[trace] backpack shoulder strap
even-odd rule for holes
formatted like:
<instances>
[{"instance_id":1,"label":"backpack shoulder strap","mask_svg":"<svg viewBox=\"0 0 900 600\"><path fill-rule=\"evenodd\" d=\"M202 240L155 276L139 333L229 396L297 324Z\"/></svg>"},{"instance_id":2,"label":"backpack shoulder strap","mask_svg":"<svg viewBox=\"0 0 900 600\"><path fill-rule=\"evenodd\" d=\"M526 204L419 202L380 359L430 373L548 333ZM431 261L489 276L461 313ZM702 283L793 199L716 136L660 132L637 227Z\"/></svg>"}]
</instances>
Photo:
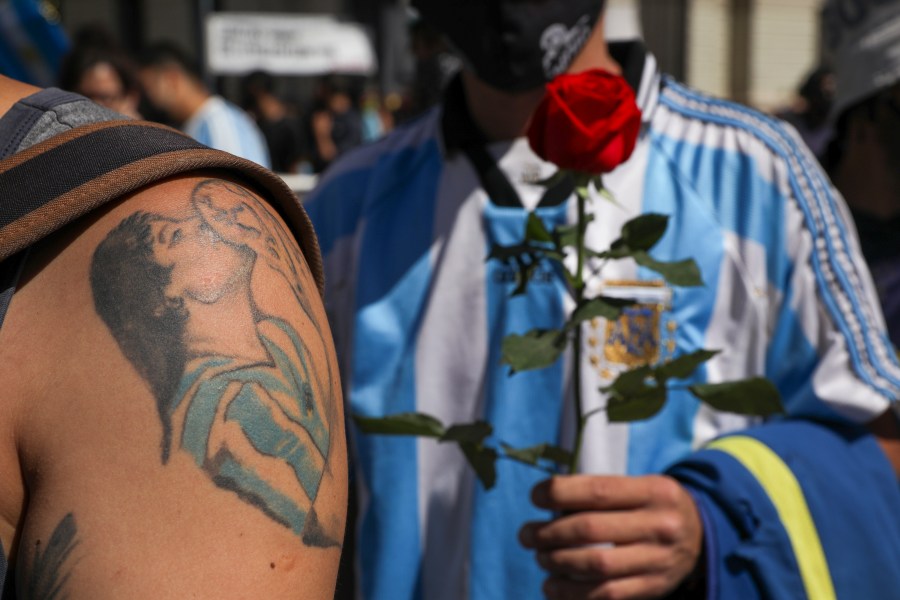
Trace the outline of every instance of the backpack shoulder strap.
<instances>
[{"instance_id":1,"label":"backpack shoulder strap","mask_svg":"<svg viewBox=\"0 0 900 600\"><path fill-rule=\"evenodd\" d=\"M31 245L78 218L107 203L155 182L179 174L208 169L225 170L265 196L292 229L321 294L324 288L322 262L312 225L297 197L279 177L255 163L205 146L167 126L143 121L119 120L91 124L78 127L37 144L0 162L0 261Z\"/></svg>"}]
</instances>

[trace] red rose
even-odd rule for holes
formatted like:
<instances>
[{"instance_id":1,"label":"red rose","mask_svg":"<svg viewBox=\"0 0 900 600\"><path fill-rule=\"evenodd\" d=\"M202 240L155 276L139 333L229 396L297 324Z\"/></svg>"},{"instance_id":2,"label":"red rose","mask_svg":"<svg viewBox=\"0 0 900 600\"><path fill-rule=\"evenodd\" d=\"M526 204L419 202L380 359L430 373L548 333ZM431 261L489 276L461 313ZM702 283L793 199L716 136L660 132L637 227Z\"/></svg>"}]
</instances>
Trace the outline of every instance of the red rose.
<instances>
[{"instance_id":1,"label":"red rose","mask_svg":"<svg viewBox=\"0 0 900 600\"><path fill-rule=\"evenodd\" d=\"M641 124L641 113L635 102L634 92L622 77L597 69L579 73L560 75L547 84L545 96L533 116L528 133L530 145L540 157L565 169L596 174L608 172L629 158L634 148Z\"/></svg>"}]
</instances>

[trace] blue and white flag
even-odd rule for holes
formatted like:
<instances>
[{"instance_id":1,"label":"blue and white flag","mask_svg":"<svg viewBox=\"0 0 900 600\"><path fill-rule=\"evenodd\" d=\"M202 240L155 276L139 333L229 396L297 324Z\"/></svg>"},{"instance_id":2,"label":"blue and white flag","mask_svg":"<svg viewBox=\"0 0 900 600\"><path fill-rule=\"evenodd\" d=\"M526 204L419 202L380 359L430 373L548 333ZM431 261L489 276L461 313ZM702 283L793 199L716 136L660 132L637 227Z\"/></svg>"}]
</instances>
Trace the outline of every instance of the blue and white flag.
<instances>
[{"instance_id":1,"label":"blue and white flag","mask_svg":"<svg viewBox=\"0 0 900 600\"><path fill-rule=\"evenodd\" d=\"M69 46L68 37L60 24L58 14L53 6L45 0L0 0L0 73L23 82L46 87L55 84L60 63Z\"/></svg>"}]
</instances>

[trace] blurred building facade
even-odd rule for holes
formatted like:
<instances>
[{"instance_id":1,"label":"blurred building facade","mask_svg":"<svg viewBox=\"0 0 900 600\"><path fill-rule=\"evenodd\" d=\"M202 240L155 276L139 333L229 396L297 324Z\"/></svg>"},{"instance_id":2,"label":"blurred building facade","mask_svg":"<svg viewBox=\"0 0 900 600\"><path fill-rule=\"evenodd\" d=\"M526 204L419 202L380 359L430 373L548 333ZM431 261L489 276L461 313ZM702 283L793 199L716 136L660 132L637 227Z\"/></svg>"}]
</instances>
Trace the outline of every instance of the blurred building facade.
<instances>
[{"instance_id":1,"label":"blurred building facade","mask_svg":"<svg viewBox=\"0 0 900 600\"><path fill-rule=\"evenodd\" d=\"M609 13L621 31L610 33L629 34L642 31L665 71L704 91L770 109L787 102L804 75L819 63L821 0L608 0ZM136 51L144 44L163 38L177 41L202 57L202 16L212 11L273 12L328 14L361 23L369 30L379 61L378 83L387 93L405 84L411 71L406 32L409 16L406 0L49 0L60 12L64 25L71 31L84 24L100 21L119 33L125 46Z\"/></svg>"},{"instance_id":2,"label":"blurred building facade","mask_svg":"<svg viewBox=\"0 0 900 600\"><path fill-rule=\"evenodd\" d=\"M770 110L789 102L802 78L821 61L821 16L822 0L610 0L612 6L619 2L628 3L640 11L642 28L649 45L659 57L664 69L690 85L718 96L732 99Z\"/></svg>"}]
</instances>

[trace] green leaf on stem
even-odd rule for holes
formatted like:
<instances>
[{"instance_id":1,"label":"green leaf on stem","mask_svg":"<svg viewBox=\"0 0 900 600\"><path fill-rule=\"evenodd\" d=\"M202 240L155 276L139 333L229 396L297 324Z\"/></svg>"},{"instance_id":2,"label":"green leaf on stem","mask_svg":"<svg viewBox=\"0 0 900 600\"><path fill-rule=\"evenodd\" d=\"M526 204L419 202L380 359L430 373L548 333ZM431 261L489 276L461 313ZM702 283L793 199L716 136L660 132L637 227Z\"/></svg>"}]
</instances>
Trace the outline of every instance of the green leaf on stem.
<instances>
[{"instance_id":1,"label":"green leaf on stem","mask_svg":"<svg viewBox=\"0 0 900 600\"><path fill-rule=\"evenodd\" d=\"M595 251L590 249L586 249L587 255L594 258L603 259L613 259L611 260L627 258L633 256L634 252L626 247L622 246L621 247L600 252Z\"/></svg>"},{"instance_id":2,"label":"green leaf on stem","mask_svg":"<svg viewBox=\"0 0 900 600\"><path fill-rule=\"evenodd\" d=\"M544 368L551 365L557 361L565 348L567 339L566 332L559 330L545 330L535 329L523 335L509 335L504 338L502 345L502 363L510 366L513 373L521 371Z\"/></svg>"},{"instance_id":3,"label":"green leaf on stem","mask_svg":"<svg viewBox=\"0 0 900 600\"><path fill-rule=\"evenodd\" d=\"M623 225L620 239L613 243L611 248L616 249L623 246L633 251L648 250L654 246L662 237L666 230L669 216L655 213L648 213L630 220Z\"/></svg>"},{"instance_id":4,"label":"green leaf on stem","mask_svg":"<svg viewBox=\"0 0 900 600\"><path fill-rule=\"evenodd\" d=\"M485 260L497 260L506 263L513 259L522 255L530 255L532 251L528 244L522 243L507 246L496 244L493 245Z\"/></svg>"},{"instance_id":5,"label":"green leaf on stem","mask_svg":"<svg viewBox=\"0 0 900 600\"><path fill-rule=\"evenodd\" d=\"M658 413L664 405L667 397L667 389L661 385L645 385L641 390L634 393L626 394L613 393L609 398L606 411L610 422L628 422L647 419Z\"/></svg>"},{"instance_id":6,"label":"green leaf on stem","mask_svg":"<svg viewBox=\"0 0 900 600\"><path fill-rule=\"evenodd\" d=\"M459 442L459 446L467 460L474 470L478 478L487 490L493 488L496 482L496 462L498 455L496 451L492 448L469 442Z\"/></svg>"},{"instance_id":7,"label":"green leaf on stem","mask_svg":"<svg viewBox=\"0 0 900 600\"><path fill-rule=\"evenodd\" d=\"M555 227L552 233L557 250L561 251L564 247L576 245L578 227L576 223L571 225L560 225ZM594 220L594 214L589 214L585 216L585 221L582 227L586 230L587 226ZM560 254L560 259L563 257Z\"/></svg>"},{"instance_id":8,"label":"green leaf on stem","mask_svg":"<svg viewBox=\"0 0 900 600\"><path fill-rule=\"evenodd\" d=\"M485 262L488 262L492 260L497 260L503 263L507 262L514 256L518 254L516 251L517 246L505 246L498 244L493 244L488 254L485 258Z\"/></svg>"},{"instance_id":9,"label":"green leaf on stem","mask_svg":"<svg viewBox=\"0 0 900 600\"><path fill-rule=\"evenodd\" d=\"M693 259L687 259L679 261L667 262L657 261L644 251L636 251L631 255L639 265L654 271L662 275L667 282L673 285L681 287L695 287L704 285L699 268Z\"/></svg>"},{"instance_id":10,"label":"green leaf on stem","mask_svg":"<svg viewBox=\"0 0 900 600\"><path fill-rule=\"evenodd\" d=\"M558 242L563 239L570 239L574 240L574 233L578 224L560 224L553 227L552 232L551 232L555 242Z\"/></svg>"},{"instance_id":11,"label":"green leaf on stem","mask_svg":"<svg viewBox=\"0 0 900 600\"><path fill-rule=\"evenodd\" d=\"M530 212L526 221L525 236L525 241L533 241L551 243L553 242L553 238L543 222L535 213Z\"/></svg>"},{"instance_id":12,"label":"green leaf on stem","mask_svg":"<svg viewBox=\"0 0 900 600\"><path fill-rule=\"evenodd\" d=\"M684 379L688 377L701 365L719 353L718 349L714 351L708 350L699 350L688 354L683 355L656 368L656 376L658 381L663 381L671 378L678 379Z\"/></svg>"},{"instance_id":13,"label":"green leaf on stem","mask_svg":"<svg viewBox=\"0 0 900 600\"><path fill-rule=\"evenodd\" d=\"M566 325L567 329L570 329L582 322L588 320L595 318L601 318L609 320L616 320L621 314L623 309L634 304L634 300L629 299L606 297L601 296L584 301L575 309Z\"/></svg>"},{"instance_id":14,"label":"green leaf on stem","mask_svg":"<svg viewBox=\"0 0 900 600\"><path fill-rule=\"evenodd\" d=\"M785 412L779 391L770 380L762 377L756 377L743 380L714 384L701 384L689 386L689 390L698 398L715 409L744 415L759 416L767 416L775 414L781 414Z\"/></svg>"},{"instance_id":15,"label":"green leaf on stem","mask_svg":"<svg viewBox=\"0 0 900 600\"><path fill-rule=\"evenodd\" d=\"M548 460L561 466L568 465L571 459L571 453L562 448L548 444L542 444L525 448L514 448L506 444L502 444L504 455L519 462L533 466L537 466L539 460Z\"/></svg>"},{"instance_id":16,"label":"green leaf on stem","mask_svg":"<svg viewBox=\"0 0 900 600\"><path fill-rule=\"evenodd\" d=\"M410 412L391 415L383 417L365 417L358 414L353 414L353 419L362 432L368 434L403 435L410 435L426 437L439 438L445 435L445 427L439 420L427 414Z\"/></svg>"},{"instance_id":17,"label":"green leaf on stem","mask_svg":"<svg viewBox=\"0 0 900 600\"><path fill-rule=\"evenodd\" d=\"M513 297L526 294L527 287L537 266L537 262L533 259L529 261L524 260L521 256L514 259L516 270L516 286L511 293Z\"/></svg>"},{"instance_id":18,"label":"green leaf on stem","mask_svg":"<svg viewBox=\"0 0 900 600\"><path fill-rule=\"evenodd\" d=\"M553 234L555 239L556 246L561 249L567 246L574 246L576 242L577 225L566 225L564 226L557 226L554 230Z\"/></svg>"},{"instance_id":19,"label":"green leaf on stem","mask_svg":"<svg viewBox=\"0 0 900 600\"><path fill-rule=\"evenodd\" d=\"M492 427L489 423L481 421L465 424L458 424L446 429L440 421L429 415L422 413L402 413L384 417L374 418L354 414L353 419L364 434L407 435L436 438L441 442L452 442L458 445L486 489L491 489L496 483L496 472L495 463L498 455L495 449L482 445L483 440L492 433Z\"/></svg>"},{"instance_id":20,"label":"green leaf on stem","mask_svg":"<svg viewBox=\"0 0 900 600\"><path fill-rule=\"evenodd\" d=\"M642 393L646 389L652 384L652 380L654 376L654 369L647 365L643 365L622 373L608 386L600 388L602 392L612 394L624 398Z\"/></svg>"},{"instance_id":21,"label":"green leaf on stem","mask_svg":"<svg viewBox=\"0 0 900 600\"><path fill-rule=\"evenodd\" d=\"M476 444L481 444L486 438L492 434L493 428L490 423L483 421L477 421L470 423L453 425L447 429L445 433L441 436L439 441L444 442L464 442Z\"/></svg>"},{"instance_id":22,"label":"green leaf on stem","mask_svg":"<svg viewBox=\"0 0 900 600\"><path fill-rule=\"evenodd\" d=\"M605 188L599 187L597 189L599 194L601 197L615 206L623 208L622 204L618 202L618 201L609 190Z\"/></svg>"},{"instance_id":23,"label":"green leaf on stem","mask_svg":"<svg viewBox=\"0 0 900 600\"><path fill-rule=\"evenodd\" d=\"M572 461L572 453L566 449L553 445L545 444L542 456L545 459L555 463L561 466L566 466Z\"/></svg>"},{"instance_id":24,"label":"green leaf on stem","mask_svg":"<svg viewBox=\"0 0 900 600\"><path fill-rule=\"evenodd\" d=\"M600 388L600 392L609 393L606 410L608 419L612 422L621 422L639 420L649 418L658 412L665 403L667 392L665 386L657 384L655 369L647 365L643 365L622 373L608 386Z\"/></svg>"}]
</instances>

